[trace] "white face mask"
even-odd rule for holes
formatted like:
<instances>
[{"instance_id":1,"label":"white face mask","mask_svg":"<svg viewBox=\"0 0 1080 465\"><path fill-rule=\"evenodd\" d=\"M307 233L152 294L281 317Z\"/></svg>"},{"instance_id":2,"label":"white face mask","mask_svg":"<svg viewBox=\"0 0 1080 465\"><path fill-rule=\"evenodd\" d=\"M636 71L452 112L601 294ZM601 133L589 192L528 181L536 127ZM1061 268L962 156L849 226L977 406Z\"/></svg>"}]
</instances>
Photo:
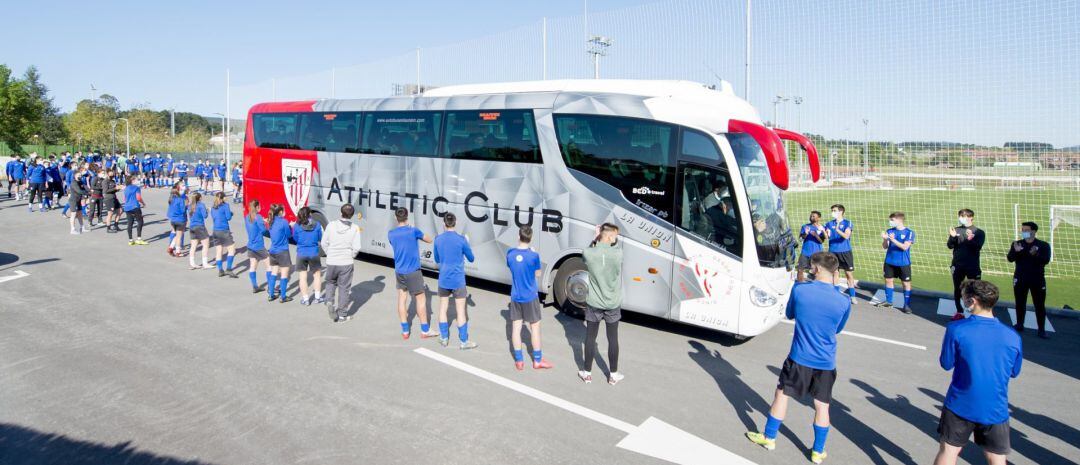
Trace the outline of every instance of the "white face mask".
<instances>
[{"instance_id":1,"label":"white face mask","mask_svg":"<svg viewBox=\"0 0 1080 465\"><path fill-rule=\"evenodd\" d=\"M1032 236L1030 232L1024 231L1025 232L1021 232L1021 237L1025 240L1030 239Z\"/></svg>"},{"instance_id":2,"label":"white face mask","mask_svg":"<svg viewBox=\"0 0 1080 465\"><path fill-rule=\"evenodd\" d=\"M894 228L898 226L900 226L899 225L898 221L894 220L890 220L889 222L889 226Z\"/></svg>"},{"instance_id":3,"label":"white face mask","mask_svg":"<svg viewBox=\"0 0 1080 465\"><path fill-rule=\"evenodd\" d=\"M958 217L959 224L963 226L969 226L970 224L970 219L965 217Z\"/></svg>"},{"instance_id":4,"label":"white face mask","mask_svg":"<svg viewBox=\"0 0 1080 465\"><path fill-rule=\"evenodd\" d=\"M838 211L835 211L831 212L832 219L833 218L839 220L841 216L841 213Z\"/></svg>"}]
</instances>

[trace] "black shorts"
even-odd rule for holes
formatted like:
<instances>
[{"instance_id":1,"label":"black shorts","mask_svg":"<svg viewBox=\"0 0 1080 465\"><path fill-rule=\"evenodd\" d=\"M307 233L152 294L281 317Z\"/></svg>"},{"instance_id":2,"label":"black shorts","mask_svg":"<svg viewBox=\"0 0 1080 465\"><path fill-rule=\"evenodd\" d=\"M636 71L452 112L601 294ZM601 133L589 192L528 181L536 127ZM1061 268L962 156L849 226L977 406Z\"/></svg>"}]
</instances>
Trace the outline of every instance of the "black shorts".
<instances>
[{"instance_id":1,"label":"black shorts","mask_svg":"<svg viewBox=\"0 0 1080 465\"><path fill-rule=\"evenodd\" d=\"M954 277L958 276L962 279L968 279L977 280L981 279L981 268L972 268L958 267L954 265L949 268Z\"/></svg>"},{"instance_id":2,"label":"black shorts","mask_svg":"<svg viewBox=\"0 0 1080 465\"><path fill-rule=\"evenodd\" d=\"M883 277L886 279L900 278L904 282L911 282L911 265L901 266L886 264L883 265Z\"/></svg>"},{"instance_id":3,"label":"black shorts","mask_svg":"<svg viewBox=\"0 0 1080 465\"><path fill-rule=\"evenodd\" d=\"M587 304L584 313L585 320L588 322L599 322L602 320L606 323L614 323L621 320L621 308L609 309L602 309Z\"/></svg>"},{"instance_id":4,"label":"black shorts","mask_svg":"<svg viewBox=\"0 0 1080 465\"><path fill-rule=\"evenodd\" d=\"M809 271L811 267L810 255L802 254L799 256L797 268L798 270Z\"/></svg>"},{"instance_id":5,"label":"black shorts","mask_svg":"<svg viewBox=\"0 0 1080 465\"><path fill-rule=\"evenodd\" d=\"M296 271L300 272L304 271L311 272L321 271L321 260L319 256L307 257L297 255L297 267Z\"/></svg>"},{"instance_id":6,"label":"black shorts","mask_svg":"<svg viewBox=\"0 0 1080 465\"><path fill-rule=\"evenodd\" d=\"M454 289L448 289L439 287L438 292L439 297L467 298L467 290L465 286Z\"/></svg>"},{"instance_id":7,"label":"black shorts","mask_svg":"<svg viewBox=\"0 0 1080 465\"><path fill-rule=\"evenodd\" d=\"M174 232L181 233L185 231L187 227L186 223L180 222L171 222L172 230Z\"/></svg>"},{"instance_id":8,"label":"black shorts","mask_svg":"<svg viewBox=\"0 0 1080 465\"><path fill-rule=\"evenodd\" d=\"M209 239L209 233L207 229L203 226L197 226L190 228L191 240L195 241Z\"/></svg>"},{"instance_id":9,"label":"black shorts","mask_svg":"<svg viewBox=\"0 0 1080 465\"><path fill-rule=\"evenodd\" d=\"M826 404L831 403L832 390L836 377L836 370L823 370L815 369L801 365L789 358L784 363L779 377L778 386L788 397L802 398L809 394L816 400Z\"/></svg>"},{"instance_id":10,"label":"black shorts","mask_svg":"<svg viewBox=\"0 0 1080 465\"><path fill-rule=\"evenodd\" d=\"M853 255L851 251L847 251L843 252L831 252L838 259L839 265L839 270L851 272L855 270Z\"/></svg>"},{"instance_id":11,"label":"black shorts","mask_svg":"<svg viewBox=\"0 0 1080 465\"><path fill-rule=\"evenodd\" d=\"M396 274L396 289L405 290L412 295L417 295L424 292L424 285L423 276L420 270L417 270L407 274Z\"/></svg>"},{"instance_id":12,"label":"black shorts","mask_svg":"<svg viewBox=\"0 0 1080 465\"><path fill-rule=\"evenodd\" d=\"M270 266L285 267L292 267L292 262L290 252L287 250L284 251L270 254L270 258L269 262Z\"/></svg>"},{"instance_id":13,"label":"black shorts","mask_svg":"<svg viewBox=\"0 0 1080 465\"><path fill-rule=\"evenodd\" d=\"M44 183L30 183L29 185L30 191L41 192L44 190Z\"/></svg>"},{"instance_id":14,"label":"black shorts","mask_svg":"<svg viewBox=\"0 0 1080 465\"><path fill-rule=\"evenodd\" d=\"M974 432L974 443L980 446L987 452L1000 455L1007 455L1011 451L1010 434L1010 427L1008 421L992 425L985 425L972 422L960 417L947 408L943 408L939 423L938 430L940 440L954 447L965 447Z\"/></svg>"},{"instance_id":15,"label":"black shorts","mask_svg":"<svg viewBox=\"0 0 1080 465\"><path fill-rule=\"evenodd\" d=\"M251 259L258 261L266 260L269 256L268 252L265 249L261 250L257 250L247 249L247 256Z\"/></svg>"},{"instance_id":16,"label":"black shorts","mask_svg":"<svg viewBox=\"0 0 1080 465\"><path fill-rule=\"evenodd\" d=\"M106 196L103 200L103 205L106 210L113 210L121 209L122 205L119 202L117 197L113 196Z\"/></svg>"},{"instance_id":17,"label":"black shorts","mask_svg":"<svg viewBox=\"0 0 1080 465\"><path fill-rule=\"evenodd\" d=\"M214 230L212 234L213 234L214 243L219 246L227 247L235 244L231 231Z\"/></svg>"},{"instance_id":18,"label":"black shorts","mask_svg":"<svg viewBox=\"0 0 1080 465\"><path fill-rule=\"evenodd\" d=\"M540 321L541 317L541 306L538 298L528 302L523 303L511 301L509 305L509 312L511 321L523 320L528 323L536 323Z\"/></svg>"}]
</instances>

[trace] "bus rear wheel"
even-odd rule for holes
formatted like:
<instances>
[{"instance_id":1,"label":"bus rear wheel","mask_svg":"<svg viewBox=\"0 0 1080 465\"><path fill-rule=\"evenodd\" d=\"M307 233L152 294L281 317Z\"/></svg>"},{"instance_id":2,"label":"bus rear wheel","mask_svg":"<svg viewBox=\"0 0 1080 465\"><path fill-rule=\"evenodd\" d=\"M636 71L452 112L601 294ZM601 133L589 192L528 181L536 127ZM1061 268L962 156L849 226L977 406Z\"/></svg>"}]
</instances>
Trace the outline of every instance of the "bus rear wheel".
<instances>
[{"instance_id":1,"label":"bus rear wheel","mask_svg":"<svg viewBox=\"0 0 1080 465\"><path fill-rule=\"evenodd\" d=\"M553 285L553 292L556 305L563 313L577 317L583 316L588 292L588 272L584 262L581 257L572 257L567 260L558 268Z\"/></svg>"}]
</instances>

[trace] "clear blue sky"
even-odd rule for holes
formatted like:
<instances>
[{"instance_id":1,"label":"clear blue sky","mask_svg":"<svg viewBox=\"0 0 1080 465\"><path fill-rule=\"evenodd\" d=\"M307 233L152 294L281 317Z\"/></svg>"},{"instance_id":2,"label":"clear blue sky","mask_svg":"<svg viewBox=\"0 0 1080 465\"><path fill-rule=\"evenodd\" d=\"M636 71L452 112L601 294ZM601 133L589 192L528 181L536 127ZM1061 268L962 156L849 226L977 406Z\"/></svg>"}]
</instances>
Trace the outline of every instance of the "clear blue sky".
<instances>
[{"instance_id":1,"label":"clear blue sky","mask_svg":"<svg viewBox=\"0 0 1080 465\"><path fill-rule=\"evenodd\" d=\"M89 84L118 97L124 107L141 103L208 114L224 110L224 68L232 69L234 118L240 116L251 102L271 99L269 79L276 76L276 98L328 97L329 69L337 68L337 97L365 97L389 93L390 83L414 81L414 47L424 49L423 81L435 85L540 78L539 20L548 16L548 77L592 77L584 43L583 0L357 2L267 2L102 2L17 2L6 7L0 42L5 44L1 60L19 73L29 64L37 64L60 106L67 109L90 94ZM774 95L801 96L805 103L778 108L781 125L838 138L943 141L999 145L1006 141L1046 141L1058 146L1080 145L1080 0L901 0L882 2L859 0L754 0L751 100L766 119L772 119ZM719 75L743 93L744 0L590 0L590 30L617 40L601 64L604 77L689 79L713 84ZM375 66L349 69L350 65L373 62Z\"/></svg>"}]
</instances>

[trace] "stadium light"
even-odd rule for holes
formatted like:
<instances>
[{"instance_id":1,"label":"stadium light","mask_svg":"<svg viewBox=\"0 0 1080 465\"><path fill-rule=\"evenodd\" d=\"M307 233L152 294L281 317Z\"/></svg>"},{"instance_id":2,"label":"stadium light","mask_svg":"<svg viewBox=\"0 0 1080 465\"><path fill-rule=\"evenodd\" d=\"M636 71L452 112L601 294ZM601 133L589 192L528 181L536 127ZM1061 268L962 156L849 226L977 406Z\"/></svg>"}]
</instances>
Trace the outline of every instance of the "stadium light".
<instances>
[{"instance_id":1,"label":"stadium light","mask_svg":"<svg viewBox=\"0 0 1080 465\"><path fill-rule=\"evenodd\" d=\"M594 79L599 79L599 58L607 54L606 50L613 44L613 39L603 36L592 36L587 42L592 45L587 52L593 56L594 70Z\"/></svg>"}]
</instances>

